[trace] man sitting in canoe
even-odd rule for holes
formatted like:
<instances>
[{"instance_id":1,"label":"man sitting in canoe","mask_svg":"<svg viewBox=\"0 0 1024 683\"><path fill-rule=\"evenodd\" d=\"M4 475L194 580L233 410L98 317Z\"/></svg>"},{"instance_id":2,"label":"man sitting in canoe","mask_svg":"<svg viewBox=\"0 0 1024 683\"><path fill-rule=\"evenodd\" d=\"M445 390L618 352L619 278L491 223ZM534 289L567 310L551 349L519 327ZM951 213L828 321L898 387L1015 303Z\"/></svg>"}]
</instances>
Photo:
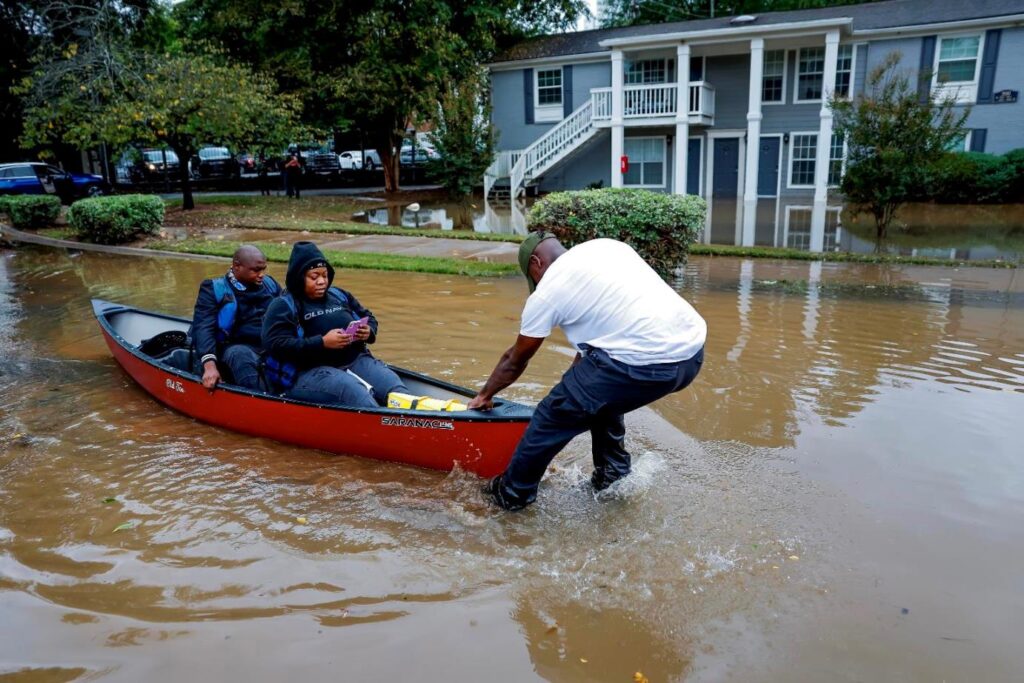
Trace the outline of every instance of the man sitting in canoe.
<instances>
[{"instance_id":1,"label":"man sitting in canoe","mask_svg":"<svg viewBox=\"0 0 1024 683\"><path fill-rule=\"evenodd\" d=\"M349 292L332 286L335 271L314 243L302 241L294 244L288 265L285 293L271 304L263 323L262 341L267 351L266 375L277 391L286 391L289 396L307 401L359 407L376 407L386 404L388 392L408 392L400 378L382 362L372 356L366 346L376 340L378 325L376 318Z\"/></svg>"},{"instance_id":2,"label":"man sitting in canoe","mask_svg":"<svg viewBox=\"0 0 1024 683\"><path fill-rule=\"evenodd\" d=\"M471 409L491 409L493 396L517 380L552 329L559 325L578 352L572 366L537 407L505 473L490 481L485 491L498 506L516 511L535 501L540 480L552 459L575 436L587 430L591 431L594 472L590 483L600 492L630 472L631 458L624 446L625 429L623 415L689 385L701 369L707 325L694 308L667 285L630 246L616 240L595 239L566 250L551 233L534 232L520 245L519 262L531 292L523 312L519 336L515 344L504 353L482 390L467 406Z\"/></svg>"},{"instance_id":3,"label":"man sitting in canoe","mask_svg":"<svg viewBox=\"0 0 1024 683\"><path fill-rule=\"evenodd\" d=\"M191 334L201 367L203 386L212 391L222 379L218 361L228 368L235 384L254 390L263 390L259 367L262 344L261 337L263 318L271 302L281 291L280 286L266 273L267 262L263 253L255 247L243 244L234 254L231 267L224 276L205 280L201 283L195 306Z\"/></svg>"}]
</instances>

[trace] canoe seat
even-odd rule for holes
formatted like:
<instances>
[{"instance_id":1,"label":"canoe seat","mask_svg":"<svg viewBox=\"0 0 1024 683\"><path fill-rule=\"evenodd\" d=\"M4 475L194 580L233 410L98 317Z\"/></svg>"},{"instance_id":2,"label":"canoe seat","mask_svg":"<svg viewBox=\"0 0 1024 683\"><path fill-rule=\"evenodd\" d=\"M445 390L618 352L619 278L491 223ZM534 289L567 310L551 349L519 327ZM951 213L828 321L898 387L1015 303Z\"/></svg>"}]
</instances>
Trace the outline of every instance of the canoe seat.
<instances>
[{"instance_id":1,"label":"canoe seat","mask_svg":"<svg viewBox=\"0 0 1024 683\"><path fill-rule=\"evenodd\" d=\"M191 361L191 354L189 349L184 348L180 348L172 351L163 357L159 359L159 362L176 369L186 372L192 372Z\"/></svg>"}]
</instances>

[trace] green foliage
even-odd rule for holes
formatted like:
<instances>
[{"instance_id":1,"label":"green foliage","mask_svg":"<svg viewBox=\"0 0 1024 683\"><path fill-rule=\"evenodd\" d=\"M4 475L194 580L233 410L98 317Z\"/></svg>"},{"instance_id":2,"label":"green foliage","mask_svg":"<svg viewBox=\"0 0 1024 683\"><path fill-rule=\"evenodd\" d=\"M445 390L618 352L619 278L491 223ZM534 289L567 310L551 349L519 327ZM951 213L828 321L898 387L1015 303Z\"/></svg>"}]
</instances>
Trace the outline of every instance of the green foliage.
<instances>
[{"instance_id":1,"label":"green foliage","mask_svg":"<svg viewBox=\"0 0 1024 683\"><path fill-rule=\"evenodd\" d=\"M29 229L44 228L54 223L60 214L61 203L59 198L53 195L19 195L3 198L3 202L0 206L0 211L7 213L14 227L20 229Z\"/></svg>"},{"instance_id":2,"label":"green foliage","mask_svg":"<svg viewBox=\"0 0 1024 683\"><path fill-rule=\"evenodd\" d=\"M85 240L102 244L116 244L125 242L140 233L153 234L161 227L164 217L164 202L156 195L121 195L86 199L75 202L68 211L68 221L79 237Z\"/></svg>"},{"instance_id":3,"label":"green foliage","mask_svg":"<svg viewBox=\"0 0 1024 683\"><path fill-rule=\"evenodd\" d=\"M673 195L637 189L608 188L595 190L553 193L534 204L528 219L529 230L550 230L568 247L592 239L603 237L618 239L631 245L662 277L670 278L685 261L691 244L697 237L705 222L706 204L701 197L689 195Z\"/></svg>"},{"instance_id":4,"label":"green foliage","mask_svg":"<svg viewBox=\"0 0 1024 683\"><path fill-rule=\"evenodd\" d=\"M453 82L443 88L438 99L434 116L435 129L429 137L441 159L431 165L430 174L445 187L451 197L460 198L470 194L493 160L496 135L490 123L491 108L489 98L487 73L482 69L478 69L461 82Z\"/></svg>"},{"instance_id":5,"label":"green foliage","mask_svg":"<svg viewBox=\"0 0 1024 683\"><path fill-rule=\"evenodd\" d=\"M599 18L602 28L692 20L776 11L810 9L862 3L869 0L610 0L603 5L603 10Z\"/></svg>"},{"instance_id":6,"label":"green foliage","mask_svg":"<svg viewBox=\"0 0 1024 683\"><path fill-rule=\"evenodd\" d=\"M1009 157L973 152L961 153L948 153L932 167L929 176L926 199L940 203L964 204L1021 201L1022 194L1013 194L1014 187L1024 180L1019 174L1024 172L1024 167L1017 170Z\"/></svg>"},{"instance_id":7,"label":"green foliage","mask_svg":"<svg viewBox=\"0 0 1024 683\"><path fill-rule=\"evenodd\" d=\"M835 116L835 132L846 137L848 147L847 166L840 188L854 211L868 213L874 216L878 238L884 238L898 208L918 195L926 183L933 167L948 154L947 150L966 134L965 122L970 109L958 107L952 98L941 99L933 92L923 101L907 75L897 71L901 58L900 52L893 52L869 75L865 92L852 101L836 96L829 102Z\"/></svg>"}]
</instances>

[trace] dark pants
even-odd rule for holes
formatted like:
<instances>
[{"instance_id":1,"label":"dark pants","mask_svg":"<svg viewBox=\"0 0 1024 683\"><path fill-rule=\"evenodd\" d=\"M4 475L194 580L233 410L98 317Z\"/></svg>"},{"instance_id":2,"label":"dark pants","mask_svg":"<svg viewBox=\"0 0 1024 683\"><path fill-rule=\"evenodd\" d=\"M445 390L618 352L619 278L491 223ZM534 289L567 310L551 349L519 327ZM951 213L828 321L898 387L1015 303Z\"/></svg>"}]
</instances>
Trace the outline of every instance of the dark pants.
<instances>
[{"instance_id":1,"label":"dark pants","mask_svg":"<svg viewBox=\"0 0 1024 683\"><path fill-rule=\"evenodd\" d=\"M283 174L285 190L288 197L300 198L300 175L293 172L284 172Z\"/></svg>"},{"instance_id":2,"label":"dark pants","mask_svg":"<svg viewBox=\"0 0 1024 683\"><path fill-rule=\"evenodd\" d=\"M624 446L625 429L623 415L688 386L699 373L703 360L703 349L688 361L645 366L632 366L614 360L601 350L591 349L562 379L540 403L504 474L493 484L492 493L497 503L508 509L519 509L535 501L540 480L551 461L571 439L586 430L591 432L594 467L593 484L599 490L630 473L631 458Z\"/></svg>"},{"instance_id":3,"label":"dark pants","mask_svg":"<svg viewBox=\"0 0 1024 683\"><path fill-rule=\"evenodd\" d=\"M289 393L291 397L311 402L373 408L386 404L388 393L395 391L406 393L407 389L399 376L382 362L368 353L362 353L353 363L345 368L329 366L318 366L301 373Z\"/></svg>"},{"instance_id":4,"label":"dark pants","mask_svg":"<svg viewBox=\"0 0 1024 683\"><path fill-rule=\"evenodd\" d=\"M265 391L266 388L261 377L260 368L260 352L252 346L241 344L233 344L225 348L222 354L222 362L230 372L234 384L257 391Z\"/></svg>"}]
</instances>

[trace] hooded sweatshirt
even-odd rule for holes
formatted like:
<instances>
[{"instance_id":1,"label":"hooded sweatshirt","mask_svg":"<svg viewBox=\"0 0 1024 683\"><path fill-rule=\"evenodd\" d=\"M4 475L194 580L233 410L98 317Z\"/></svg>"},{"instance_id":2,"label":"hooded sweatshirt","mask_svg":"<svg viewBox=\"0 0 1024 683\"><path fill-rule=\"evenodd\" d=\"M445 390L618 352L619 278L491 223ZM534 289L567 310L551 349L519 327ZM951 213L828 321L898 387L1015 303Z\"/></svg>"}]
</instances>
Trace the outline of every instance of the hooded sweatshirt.
<instances>
[{"instance_id":1,"label":"hooded sweatshirt","mask_svg":"<svg viewBox=\"0 0 1024 683\"><path fill-rule=\"evenodd\" d=\"M284 298L277 298L270 306L264 318L262 330L263 345L269 354L282 361L293 363L301 370L322 366L347 367L366 349L366 343L373 343L376 339L378 323L374 316L348 291L337 289L331 291L336 272L313 242L302 241L294 244L287 269L286 287L296 305L294 313ZM323 344L323 335L333 329L347 327L349 323L367 316L371 333L367 342L354 342L341 349L326 349ZM328 273L328 291L319 301L308 298L305 293L305 271L324 264ZM300 337L298 333L300 325L304 334Z\"/></svg>"}]
</instances>

